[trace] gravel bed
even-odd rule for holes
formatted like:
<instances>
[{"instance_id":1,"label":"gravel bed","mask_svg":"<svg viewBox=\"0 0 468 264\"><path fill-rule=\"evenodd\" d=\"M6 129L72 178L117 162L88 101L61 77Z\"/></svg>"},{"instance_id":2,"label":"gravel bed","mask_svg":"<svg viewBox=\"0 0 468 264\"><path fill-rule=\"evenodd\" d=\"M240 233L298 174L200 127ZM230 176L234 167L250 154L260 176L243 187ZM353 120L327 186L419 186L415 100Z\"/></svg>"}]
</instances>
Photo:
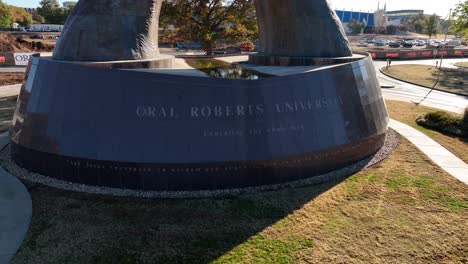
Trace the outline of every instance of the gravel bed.
<instances>
[{"instance_id":1,"label":"gravel bed","mask_svg":"<svg viewBox=\"0 0 468 264\"><path fill-rule=\"evenodd\" d=\"M6 171L22 180L40 184L59 189L77 192L125 197L156 198L196 198L219 197L230 197L245 194L276 190L287 188L293 188L307 186L334 181L338 183L347 177L376 164L382 161L389 156L399 143L399 136L394 130L389 129L386 137L384 146L375 154L368 158L338 170L306 179L279 184L235 189L200 191L172 191L168 192L162 191L147 191L101 187L92 186L62 181L35 173L30 172L20 167L11 159L9 146L5 147L0 153L0 164Z\"/></svg>"}]
</instances>

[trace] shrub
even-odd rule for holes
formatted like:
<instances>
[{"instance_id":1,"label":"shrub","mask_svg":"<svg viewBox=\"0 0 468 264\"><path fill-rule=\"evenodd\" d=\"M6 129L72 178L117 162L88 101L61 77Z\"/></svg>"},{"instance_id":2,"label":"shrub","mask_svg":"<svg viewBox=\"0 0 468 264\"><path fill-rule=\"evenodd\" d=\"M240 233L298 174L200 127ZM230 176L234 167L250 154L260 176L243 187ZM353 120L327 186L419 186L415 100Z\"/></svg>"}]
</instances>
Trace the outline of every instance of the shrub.
<instances>
[{"instance_id":1,"label":"shrub","mask_svg":"<svg viewBox=\"0 0 468 264\"><path fill-rule=\"evenodd\" d=\"M468 105L465 109L464 115L462 123L462 128L463 130L468 131Z\"/></svg>"},{"instance_id":2,"label":"shrub","mask_svg":"<svg viewBox=\"0 0 468 264\"><path fill-rule=\"evenodd\" d=\"M419 125L442 132L448 134L460 137L465 137L468 135L468 131L466 126L468 115L465 109L465 117L463 118L460 116L455 116L443 111L430 112L426 114L420 116L416 119L416 123Z\"/></svg>"}]
</instances>

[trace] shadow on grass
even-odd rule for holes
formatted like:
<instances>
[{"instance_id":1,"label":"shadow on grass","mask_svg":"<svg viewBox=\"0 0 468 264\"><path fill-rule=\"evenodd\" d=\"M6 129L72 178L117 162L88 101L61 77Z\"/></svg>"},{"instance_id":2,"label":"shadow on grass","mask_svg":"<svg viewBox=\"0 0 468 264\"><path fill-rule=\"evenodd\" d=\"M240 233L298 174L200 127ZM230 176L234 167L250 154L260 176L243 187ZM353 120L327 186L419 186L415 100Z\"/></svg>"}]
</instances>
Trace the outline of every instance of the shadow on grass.
<instances>
[{"instance_id":1,"label":"shadow on grass","mask_svg":"<svg viewBox=\"0 0 468 264\"><path fill-rule=\"evenodd\" d=\"M276 229L289 221L289 215L347 178L343 177L339 180L308 187L215 199L152 199L120 198L62 191L36 184L26 183L33 199L34 213L30 233L13 263L41 262L54 263L211 263L230 251L220 262L237 263L245 259L246 250L263 250L270 260L275 262L283 259L293 261L295 252L302 247L313 247L313 241L302 241L294 237L273 239L257 234L274 225Z\"/></svg>"},{"instance_id":2,"label":"shadow on grass","mask_svg":"<svg viewBox=\"0 0 468 264\"><path fill-rule=\"evenodd\" d=\"M458 136L452 133L447 132L440 129L435 128L423 125L417 125L419 126L430 131L436 132L452 138L457 139L465 143L468 143L468 135L464 136Z\"/></svg>"},{"instance_id":3,"label":"shadow on grass","mask_svg":"<svg viewBox=\"0 0 468 264\"><path fill-rule=\"evenodd\" d=\"M443 69L441 75L440 73L440 78L439 85L444 87L444 89L451 91L468 95L468 71L464 70ZM438 76L438 71L433 71L432 75L435 80Z\"/></svg>"}]
</instances>

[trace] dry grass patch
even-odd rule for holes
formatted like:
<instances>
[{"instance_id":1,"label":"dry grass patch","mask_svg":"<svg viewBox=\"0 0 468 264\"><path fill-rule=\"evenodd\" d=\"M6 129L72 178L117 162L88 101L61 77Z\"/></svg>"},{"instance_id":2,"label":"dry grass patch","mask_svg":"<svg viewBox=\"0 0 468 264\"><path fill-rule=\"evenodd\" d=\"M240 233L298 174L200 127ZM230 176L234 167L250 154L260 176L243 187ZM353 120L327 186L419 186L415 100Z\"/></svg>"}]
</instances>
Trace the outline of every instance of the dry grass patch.
<instances>
[{"instance_id":1,"label":"dry grass patch","mask_svg":"<svg viewBox=\"0 0 468 264\"><path fill-rule=\"evenodd\" d=\"M447 175L404 139L391 157L373 168L368 168L340 183L329 183L316 186L255 194L223 199L194 199L180 200L119 198L67 192L27 183L33 199L34 213L30 232L13 263L237 263L462 263L467 260L468 187Z\"/></svg>"},{"instance_id":2,"label":"dry grass patch","mask_svg":"<svg viewBox=\"0 0 468 264\"><path fill-rule=\"evenodd\" d=\"M17 96L13 96L9 97L0 97L0 133L7 131L10 127L14 112L16 106Z\"/></svg>"},{"instance_id":3,"label":"dry grass patch","mask_svg":"<svg viewBox=\"0 0 468 264\"><path fill-rule=\"evenodd\" d=\"M4 72L5 73L0 73L0 86L17 84L21 84L23 82L24 78L24 73L15 73L17 72L12 73Z\"/></svg>"},{"instance_id":4,"label":"dry grass patch","mask_svg":"<svg viewBox=\"0 0 468 264\"><path fill-rule=\"evenodd\" d=\"M438 110L433 108L422 106L416 106L415 104L397 101L386 100L386 102L390 117L394 119L404 123L422 132L433 139L468 164L468 138L459 138L451 136L417 125L415 121L418 116L425 114L429 112L437 111Z\"/></svg>"},{"instance_id":5,"label":"dry grass patch","mask_svg":"<svg viewBox=\"0 0 468 264\"><path fill-rule=\"evenodd\" d=\"M462 62L454 64L459 67L464 67L468 68L468 62Z\"/></svg>"},{"instance_id":6,"label":"dry grass patch","mask_svg":"<svg viewBox=\"0 0 468 264\"><path fill-rule=\"evenodd\" d=\"M439 73L439 69L426 65L394 65L387 69L382 70L387 74L396 78L428 87L433 87L437 80ZM468 71L461 69L453 69L443 68L440 72L440 81L435 87L435 88L446 91L468 95Z\"/></svg>"}]
</instances>

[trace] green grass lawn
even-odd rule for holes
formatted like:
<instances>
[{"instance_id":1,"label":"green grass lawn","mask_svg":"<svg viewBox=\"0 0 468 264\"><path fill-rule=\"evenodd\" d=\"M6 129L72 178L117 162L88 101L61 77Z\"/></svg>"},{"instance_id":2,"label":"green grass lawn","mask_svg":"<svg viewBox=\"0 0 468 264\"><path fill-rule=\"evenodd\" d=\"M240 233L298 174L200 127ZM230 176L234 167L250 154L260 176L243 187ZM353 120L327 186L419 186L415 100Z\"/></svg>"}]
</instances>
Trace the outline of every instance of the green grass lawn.
<instances>
[{"instance_id":1,"label":"green grass lawn","mask_svg":"<svg viewBox=\"0 0 468 264\"><path fill-rule=\"evenodd\" d=\"M466 250L468 215L468 188L433 164L407 141L402 138L402 142L390 158L372 168L366 169L342 182L220 199L187 199L183 200L119 198L62 191L35 184L26 183L33 200L33 217L30 232L13 263L235 263L462 263L467 260Z\"/></svg>"},{"instance_id":2,"label":"green grass lawn","mask_svg":"<svg viewBox=\"0 0 468 264\"><path fill-rule=\"evenodd\" d=\"M417 125L415 121L418 116L425 114L429 112L437 111L438 110L433 108L422 106L416 106L415 104L397 101L393 101L387 100L386 102L390 117L401 122L405 123L418 130L422 132L433 139L468 164L468 138L459 138L451 136Z\"/></svg>"},{"instance_id":3,"label":"green grass lawn","mask_svg":"<svg viewBox=\"0 0 468 264\"><path fill-rule=\"evenodd\" d=\"M429 87L433 87L439 74L439 70L434 67L426 65L394 65L387 69L384 68L384 72L389 75L406 81ZM466 70L458 69L453 69L443 68L440 74L440 81L435 87L436 89L468 95L468 73Z\"/></svg>"}]
</instances>

